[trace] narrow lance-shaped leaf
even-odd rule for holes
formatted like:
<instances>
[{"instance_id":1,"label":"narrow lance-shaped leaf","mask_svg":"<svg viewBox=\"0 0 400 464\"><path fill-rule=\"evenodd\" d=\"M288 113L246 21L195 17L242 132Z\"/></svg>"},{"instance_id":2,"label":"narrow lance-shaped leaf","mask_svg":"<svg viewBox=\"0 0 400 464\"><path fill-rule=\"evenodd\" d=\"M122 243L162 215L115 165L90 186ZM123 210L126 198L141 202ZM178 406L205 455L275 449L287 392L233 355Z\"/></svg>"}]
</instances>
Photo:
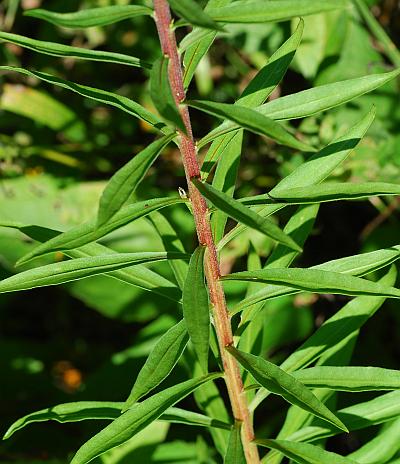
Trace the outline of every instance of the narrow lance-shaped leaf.
<instances>
[{"instance_id":1,"label":"narrow lance-shaped leaf","mask_svg":"<svg viewBox=\"0 0 400 464\"><path fill-rule=\"evenodd\" d=\"M0 71L11 71L20 73L66 89L72 91L85 97L99 102L105 104L113 106L123 111L148 123L152 126L166 133L172 133L162 120L139 104L128 98L114 93L64 80L46 73L9 66L0 66Z\"/></svg>"},{"instance_id":2,"label":"narrow lance-shaped leaf","mask_svg":"<svg viewBox=\"0 0 400 464\"><path fill-rule=\"evenodd\" d=\"M288 268L274 268L255 271L248 271L240 272L221 277L222 280L235 280L261 282L277 285L283 285L305 291L317 293L340 294L353 296L354 295L366 295L383 296L395 298L400 298L400 290L392 287L386 287L381 284L338 272L327 271L318 269Z\"/></svg>"},{"instance_id":3,"label":"narrow lance-shaped leaf","mask_svg":"<svg viewBox=\"0 0 400 464\"><path fill-rule=\"evenodd\" d=\"M96 228L96 219L90 220L67 231L40 245L19 260L18 265L25 263L32 259L45 254L56 251L77 248L95 241L117 229L162 208L183 202L182 198L164 198L138 202L124 207L107 222L100 227Z\"/></svg>"},{"instance_id":4,"label":"narrow lance-shaped leaf","mask_svg":"<svg viewBox=\"0 0 400 464\"><path fill-rule=\"evenodd\" d=\"M183 290L183 314L187 329L195 351L204 374L208 372L208 356L210 340L210 316L208 294L205 284L204 267L204 255L206 248L200 245L193 254L190 260L188 272Z\"/></svg>"},{"instance_id":5,"label":"narrow lance-shaped leaf","mask_svg":"<svg viewBox=\"0 0 400 464\"><path fill-rule=\"evenodd\" d=\"M113 6L85 9L70 13L60 13L42 9L33 9L25 11L25 15L46 21L58 26L66 28L83 28L109 25L126 19L144 15L150 15L154 12L150 8L138 5L115 5Z\"/></svg>"},{"instance_id":6,"label":"narrow lance-shaped leaf","mask_svg":"<svg viewBox=\"0 0 400 464\"><path fill-rule=\"evenodd\" d=\"M392 247L367 253L350 256L330 261L311 267L310 269L329 271L344 273L356 276L362 276L376 271L397 261L400 257L400 246L397 245ZM270 285L247 297L237 304L231 311L232 314L243 311L246 308L256 303L269 299L291 294L297 293L302 290L288 287Z\"/></svg>"},{"instance_id":7,"label":"narrow lance-shaped leaf","mask_svg":"<svg viewBox=\"0 0 400 464\"><path fill-rule=\"evenodd\" d=\"M342 430L347 431L346 426L306 387L294 377L284 371L274 364L260 357L249 354L238 350L231 346L226 348L255 379L258 383L271 392L281 396L287 401L334 425Z\"/></svg>"},{"instance_id":8,"label":"narrow lance-shaped leaf","mask_svg":"<svg viewBox=\"0 0 400 464\"><path fill-rule=\"evenodd\" d=\"M280 452L295 462L299 464L357 464L357 462L349 458L341 456L335 453L326 451L320 447L304 443L299 443L286 440L281 440L261 439L256 441L259 445L274 449Z\"/></svg>"},{"instance_id":9,"label":"narrow lance-shaped leaf","mask_svg":"<svg viewBox=\"0 0 400 464\"><path fill-rule=\"evenodd\" d=\"M345 0L322 0L318 1L314 0L281 0L277 1L271 0L267 2L241 0L235 2L231 5L220 8L211 9L208 13L215 21L230 23L260 23L276 21L282 21L302 16L310 15L342 8L346 7L349 3Z\"/></svg>"},{"instance_id":10,"label":"narrow lance-shaped leaf","mask_svg":"<svg viewBox=\"0 0 400 464\"><path fill-rule=\"evenodd\" d=\"M392 464L394 463L388 461L396 455L400 448L400 418L398 418L390 424L383 426L377 435L373 439L362 446L354 452L347 456L359 463L368 464L387 463Z\"/></svg>"},{"instance_id":11,"label":"narrow lance-shaped leaf","mask_svg":"<svg viewBox=\"0 0 400 464\"><path fill-rule=\"evenodd\" d=\"M282 363L280 367L289 373L303 368L318 360L325 353L356 332L372 317L385 301L385 297L370 297L362 296L354 299L349 302L328 320ZM385 286L392 286L396 281L397 274L395 265L380 279L379 283ZM257 394L251 405L253 411L267 396L268 392L260 390Z\"/></svg>"},{"instance_id":12,"label":"narrow lance-shaped leaf","mask_svg":"<svg viewBox=\"0 0 400 464\"><path fill-rule=\"evenodd\" d=\"M112 176L105 188L100 199L97 223L97 227L101 226L117 213L137 187L142 180L153 163L164 148L176 136L173 134L162 137L148 146L133 158Z\"/></svg>"},{"instance_id":13,"label":"narrow lance-shaped leaf","mask_svg":"<svg viewBox=\"0 0 400 464\"><path fill-rule=\"evenodd\" d=\"M188 342L188 336L185 321L181 321L170 329L162 336L154 347L137 377L130 394L123 407L124 411L130 408L138 399L147 394L163 381L170 373L180 358Z\"/></svg>"},{"instance_id":14,"label":"narrow lance-shaped leaf","mask_svg":"<svg viewBox=\"0 0 400 464\"><path fill-rule=\"evenodd\" d=\"M207 382L220 377L220 374L211 374L209 375L186 381L160 392L139 403L135 403L133 407L128 410L84 444L78 451L72 460L70 464L86 464L96 457L113 448L123 443L132 437L162 415L167 409L183 399L202 385Z\"/></svg>"},{"instance_id":15,"label":"narrow lance-shaped leaf","mask_svg":"<svg viewBox=\"0 0 400 464\"><path fill-rule=\"evenodd\" d=\"M88 401L75 402L60 404L31 413L19 419L12 424L4 435L3 439L9 439L13 434L31 424L53 420L60 423L74 422L86 420L103 420L108 419L113 420L121 416L121 411L124 405L124 402ZM222 422L201 414L174 407L167 409L160 419L167 422L208 427L218 428L226 430L230 430L232 426L230 424Z\"/></svg>"},{"instance_id":16,"label":"narrow lance-shaped leaf","mask_svg":"<svg viewBox=\"0 0 400 464\"><path fill-rule=\"evenodd\" d=\"M186 133L186 128L178 108L170 85L168 72L169 64L169 59L165 56L161 56L153 65L150 76L150 93L153 102L160 115L168 121L172 123L183 132Z\"/></svg>"},{"instance_id":17,"label":"narrow lance-shaped leaf","mask_svg":"<svg viewBox=\"0 0 400 464\"><path fill-rule=\"evenodd\" d=\"M159 274L149 269L144 265L135 265L135 268L126 268L108 273L107 276L148 291L153 292L176 302L180 302L181 296L179 290L172 282ZM0 222L0 227L15 228L32 239L40 242L44 242L61 234L59 231L35 225L27 225L19 223L7 222ZM115 254L115 251L105 246L98 243L92 243L75 250L64 251L65 255L72 258L78 258L110 254ZM173 249L170 251L179 251Z\"/></svg>"},{"instance_id":18,"label":"narrow lance-shaped leaf","mask_svg":"<svg viewBox=\"0 0 400 464\"><path fill-rule=\"evenodd\" d=\"M283 145L304 151L315 151L314 148L298 140L281 126L280 124L252 109L247 107L235 104L236 105L199 100L187 101L188 105L222 119L227 119L236 122L241 127L255 133L267 136Z\"/></svg>"},{"instance_id":19,"label":"narrow lance-shaped leaf","mask_svg":"<svg viewBox=\"0 0 400 464\"><path fill-rule=\"evenodd\" d=\"M245 198L238 200L242 203L246 205L271 204L278 203L301 204L326 202L342 200L354 200L368 198L372 196L400 195L400 185L388 183L380 182L362 183L358 184L349 182L345 183L328 182L312 186L284 189L280 190L276 197L269 194L264 194Z\"/></svg>"},{"instance_id":20,"label":"narrow lance-shaped leaf","mask_svg":"<svg viewBox=\"0 0 400 464\"><path fill-rule=\"evenodd\" d=\"M224 464L246 464L246 459L245 457L241 439L241 424L237 422L232 429L231 432L226 453L224 460Z\"/></svg>"},{"instance_id":21,"label":"narrow lance-shaped leaf","mask_svg":"<svg viewBox=\"0 0 400 464\"><path fill-rule=\"evenodd\" d=\"M387 73L375 74L315 87L304 91L282 97L271 101L257 108L260 113L275 120L293 119L306 117L332 108L348 102L385 84L397 77L400 73L400 69L398 69Z\"/></svg>"},{"instance_id":22,"label":"narrow lance-shaped leaf","mask_svg":"<svg viewBox=\"0 0 400 464\"><path fill-rule=\"evenodd\" d=\"M51 264L22 272L0 281L0 293L10 292L30 289L34 288L60 284L89 277L95 275L113 271L138 264L169 259L186 259L187 255L179 253L151 252L146 252L142 253L119 253L101 256L97 256L88 258L80 258L58 263Z\"/></svg>"},{"instance_id":23,"label":"narrow lance-shaped leaf","mask_svg":"<svg viewBox=\"0 0 400 464\"><path fill-rule=\"evenodd\" d=\"M175 13L181 17L186 20L192 25L196 25L204 28L216 30L222 30L221 26L220 26L197 4L195 0L168 0L168 2Z\"/></svg>"},{"instance_id":24,"label":"narrow lance-shaped leaf","mask_svg":"<svg viewBox=\"0 0 400 464\"><path fill-rule=\"evenodd\" d=\"M400 391L394 391L377 397L372 400L356 404L338 411L337 412L338 417L345 421L349 431L353 431L362 429L390 421L399 417L400 413ZM341 432L328 424L322 424L318 421L291 434L287 439L297 441L313 441L336 435Z\"/></svg>"},{"instance_id":25,"label":"narrow lance-shaped leaf","mask_svg":"<svg viewBox=\"0 0 400 464\"><path fill-rule=\"evenodd\" d=\"M310 368L296 371L291 374L308 387L332 389L336 391L348 391L352 392L363 391L395 390L400 389L400 371L375 367L367 367L345 366L341 367L331 366L318 366Z\"/></svg>"},{"instance_id":26,"label":"narrow lance-shaped leaf","mask_svg":"<svg viewBox=\"0 0 400 464\"><path fill-rule=\"evenodd\" d=\"M58 57L68 57L93 61L108 62L144 68L151 68L151 64L145 62L138 58L118 53L103 51L86 49L86 48L70 46L57 43L42 41L33 39L19 35L0 31L0 40L15 44L21 47L27 48L36 52Z\"/></svg>"},{"instance_id":27,"label":"narrow lance-shaped leaf","mask_svg":"<svg viewBox=\"0 0 400 464\"><path fill-rule=\"evenodd\" d=\"M270 220L262 217L239 202L231 198L222 192L218 191L210 185L202 182L198 179L192 179L192 181L199 190L214 206L222 211L235 220L259 231L279 242L284 244L293 249L301 251L297 244Z\"/></svg>"},{"instance_id":28,"label":"narrow lance-shaped leaf","mask_svg":"<svg viewBox=\"0 0 400 464\"><path fill-rule=\"evenodd\" d=\"M346 159L362 138L374 120L375 114L375 110L373 107L370 112L363 117L361 121L354 126L346 133L328 145L301 165L290 174L282 179L278 184L269 194L278 195L279 191L288 188L300 187L317 184L321 182L330 175L332 171ZM245 226L239 225L229 232L218 244L218 248L221 249L231 240L237 236L244 230ZM266 205L255 210L264 217L267 217L284 207L284 205Z\"/></svg>"}]
</instances>

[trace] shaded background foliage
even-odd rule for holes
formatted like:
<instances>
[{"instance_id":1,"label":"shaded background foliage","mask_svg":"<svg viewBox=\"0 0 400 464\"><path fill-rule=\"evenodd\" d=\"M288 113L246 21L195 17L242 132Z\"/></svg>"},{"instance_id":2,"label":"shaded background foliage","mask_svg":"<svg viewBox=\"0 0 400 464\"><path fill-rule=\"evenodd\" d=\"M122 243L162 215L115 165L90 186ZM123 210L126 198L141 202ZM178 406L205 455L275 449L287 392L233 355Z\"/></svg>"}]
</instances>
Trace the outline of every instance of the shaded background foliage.
<instances>
[{"instance_id":1,"label":"shaded background foliage","mask_svg":"<svg viewBox=\"0 0 400 464\"><path fill-rule=\"evenodd\" d=\"M50 404L89 399L120 401L128 395L132 382L155 340L173 324L177 309L172 301L100 276L65 285L0 296L1 432L17 417ZM154 138L149 127L123 113L29 78L9 74L1 76L0 111L0 220L42 225L65 230L92 216L106 179ZM318 85L391 69L390 65L355 10L306 17L304 38L293 63L278 91L281 96ZM379 114L366 138L334 176L339 180L398 182L400 170L400 118L398 79L351 103L296 123L308 142L321 147L358 120L375 103ZM1 29L43 40L132 54L152 63L158 54L158 41L152 19L141 17L104 27L71 32L21 15L24 9L41 6L60 12L86 7L130 3L116 0L45 0L3 0L0 4ZM399 199L390 197L361 202L340 202L322 206L314 231L299 265L308 266L339 257L398 243ZM230 26L226 38L217 42L199 68L190 96L231 103L275 49L290 35L292 25L288 23ZM54 58L4 43L0 47L0 62L47 72L83 84L115 91L149 107L148 76L143 70L111 64ZM263 345L265 355L277 362L344 303L345 298L304 295L273 300L268 305L269 327L265 327ZM86 422L61 426L53 423L33 426L1 446L0 462L66 462L67 456L104 424ZM268 190L303 161L303 155L247 133L238 181L239 195L254 195ZM141 446L129 455L129 462L176 462L166 457L173 446L187 448L187 462L209 462L206 432L158 423L137 438ZM363 329L353 357L354 364L398 368L400 339L396 327L400 323L398 309L391 301ZM171 146L157 162L135 195L140 199L174 193L186 183L177 150ZM162 250L162 245L149 220L142 219L106 237L105 242L114 249L123 251ZM20 233L0 227L0 278L13 275L15 262L35 245ZM393 40L400 46L400 11L397 1L368 1ZM283 419L283 403L276 398L258 410L256 419L259 429L272 435ZM183 205L166 212L190 251L195 243L192 219ZM223 263L225 272L241 264L249 245L250 233L231 243L224 252ZM327 448L347 454L365 441L370 431L332 439ZM211 128L212 119L193 110L194 129L199 137ZM252 242L261 257L267 256L272 244L268 238L252 231ZM226 285L233 302L241 298L244 286ZM184 379L184 365L178 365L170 383ZM340 407L350 405L355 396L340 395ZM157 264L158 271L171 278L167 264ZM95 462L126 462L110 457ZM171 444L158 445L168 433ZM50 262L63 256L53 255L43 260Z\"/></svg>"}]
</instances>

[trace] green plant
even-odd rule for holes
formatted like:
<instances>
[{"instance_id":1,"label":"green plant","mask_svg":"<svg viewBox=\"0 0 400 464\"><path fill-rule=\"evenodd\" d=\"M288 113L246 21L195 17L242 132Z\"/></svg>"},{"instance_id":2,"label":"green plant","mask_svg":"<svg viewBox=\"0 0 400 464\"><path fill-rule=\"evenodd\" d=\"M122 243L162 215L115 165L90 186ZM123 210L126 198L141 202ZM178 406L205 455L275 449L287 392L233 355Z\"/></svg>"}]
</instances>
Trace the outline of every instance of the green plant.
<instances>
[{"instance_id":1,"label":"green plant","mask_svg":"<svg viewBox=\"0 0 400 464\"><path fill-rule=\"evenodd\" d=\"M399 392L394 391L335 412L325 404L338 392L400 390L400 372L376 367L348 367L352 346L361 326L378 310L386 298L400 298L400 290L395 289L396 271L394 266L377 282L362 277L393 264L400 256L399 245L324 263L307 269L291 267L311 232L320 203L400 194L400 185L382 182L366 183L323 182L347 158L366 133L374 119L374 107L352 127L324 147L316 147L286 122L317 114L351 101L393 80L400 74L400 69L320 86L264 103L280 83L301 42L304 21L300 18L291 37L279 48L233 104L187 99L186 93L197 67L218 35L231 23L261 23L285 20L348 7L347 1L248 1L210 0L204 11L194 0L154 0L153 8L133 5L107 7L64 14L32 9L27 15L67 28L102 26L140 15L151 15L155 21L163 55L151 65L134 57L43 42L3 32L0 39L43 53L150 68L150 94L158 115L126 97L71 82L45 73L6 65L1 70L18 72L61 87L107 105L113 106L151 125L161 136L114 174L101 195L97 217L63 233L45 227L2 221L1 226L18 229L41 243L19 261L21 265L58 250L73 259L25 270L0 282L0 293L64 283L100 274L170 297L161 276L144 265L167 259L176 280L167 285L182 305L183 317L158 340L142 368L126 402L79 402L60 405L33 413L15 422L6 434L5 439L27 424L51 419L64 422L106 418L113 421L79 449L71 463L84 464L125 443L156 420L207 427L217 450L226 463L260 463L259 446L272 449L261 461L278 464L285 457L299 463L363 462L372 455L375 462L387 462L398 452ZM263 358L260 346L262 309L269 300L298 292L355 296L279 366ZM233 199L244 130L270 138L277 143L308 154L308 159L266 194ZM132 203L134 191L164 148L173 142L180 148L189 194ZM118 253L96 241L127 224L148 215L166 247L166 252ZM233 240L250 227L277 243L263 269L253 248L249 248L247 270L221 276L219 254ZM270 394L280 395L290 406L285 422L275 441L253 434L253 412ZM382 433L346 458L308 443L341 433L387 422ZM160 209L183 202L192 213L199 243L190 257ZM208 113L224 121L195 144L188 107ZM167 378L178 361L185 359L191 379L151 393ZM248 282L246 296L228 310L224 286L227 281ZM270 217L287 206L295 206L283 231ZM174 407L192 392L204 414ZM183 71L175 35L176 29L191 24L195 28L179 42L184 64ZM197 150L211 143L200 167ZM224 383L229 397L230 412L224 406ZM228 217L239 224L227 230ZM181 18L174 24L170 8ZM208 459L222 459L216 455Z\"/></svg>"}]
</instances>

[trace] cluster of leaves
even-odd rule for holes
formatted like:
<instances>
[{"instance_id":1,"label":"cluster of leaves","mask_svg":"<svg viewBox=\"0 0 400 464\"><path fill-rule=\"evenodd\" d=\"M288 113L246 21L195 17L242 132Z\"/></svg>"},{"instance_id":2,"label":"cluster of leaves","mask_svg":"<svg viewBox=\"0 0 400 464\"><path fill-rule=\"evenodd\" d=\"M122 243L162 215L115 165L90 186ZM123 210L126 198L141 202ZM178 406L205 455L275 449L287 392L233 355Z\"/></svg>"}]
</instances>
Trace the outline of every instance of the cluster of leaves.
<instances>
[{"instance_id":1,"label":"cluster of leaves","mask_svg":"<svg viewBox=\"0 0 400 464\"><path fill-rule=\"evenodd\" d=\"M202 177L192 182L209 203L214 237L222 257L232 242L256 231L273 249L263 265L254 246L249 247L247 270L226 274L221 280L230 288L246 289L246 295L229 308L235 324L236 347L227 348L240 364L252 412L268 397L276 394L289 403L286 419L275 440L257 431L257 444L271 450L263 460L277 464L285 457L297 463L395 462L399 452L399 371L384 368L348 366L360 328L373 316L387 298L400 299L400 290L395 288L396 268L392 265L400 258L399 244L305 268L291 267L310 235L321 204L328 202L400 195L400 185L387 182L336 182L326 181L347 160L368 131L375 118L375 108L370 106L348 119L346 130L339 130L329 143L317 142L312 131L307 134L305 121L295 130L290 121L300 119L309 122L332 108L340 121L340 108L365 94L397 81L400 69L330 80L314 88L267 101L280 83L297 52L304 55L304 21L322 14L339 21L340 15L358 12L350 1L273 0L269 2L210 0L204 10L191 0L168 2L179 18L176 27L195 26L179 43L184 63L184 82L187 89L214 40L236 26L292 20L295 26L292 34L268 59L233 104L189 98L184 103L223 122L197 142L199 149L208 146L201 168ZM23 223L1 217L1 227L20 231L38 244L21 258L18 264L30 268L0 281L0 292L4 293L68 283L100 274L106 286L115 281L173 300L173 323L152 347L125 402L85 401L62 404L31 413L15 422L5 434L5 439L32 422L52 420L70 422L94 419L111 421L81 447L70 462L80 464L96 459L105 463L132 459L138 444L144 443L143 429L159 431L161 442L165 437L164 423L205 427L210 433L216 452L200 446L195 462L218 462L223 455L226 463L243 462L239 424L233 424L222 398L223 387L216 380L223 376L209 305L203 267L204 247L187 250L164 211L166 207L191 206L187 197L175 195L138 200L134 192L158 157L171 144L177 142L178 129L185 131L168 79L168 61L163 56L150 64L144 58L38 40L2 31L1 40L49 55L150 69L150 95L157 112L123 95L66 80L46 72L15 66L0 66L1 71L18 73L65 89L106 106L112 106L149 126L159 136L113 175L101 193L96 216L65 231L35 221ZM318 328L306 341L279 364L265 359L263 337L266 302L302 292L344 295L354 297ZM268 138L268 143L298 154L303 161L268 192L234 199L236 181L245 131ZM116 5L63 13L40 9L28 10L27 15L67 29L102 27L131 18L154 15L150 6ZM150 219L152 232L158 236L161 250L121 252L107 245L104 238L123 227L132 226L144 218ZM310 442L383 423L382 431L346 458L314 445ZM329 401L337 392L390 391L338 410ZM162 389L158 386L168 378L178 362L186 364L191 378ZM160 460L183 461L188 448L160 451ZM32 261L60 252L70 259L32 267ZM83 130L68 111L54 127ZM175 406L192 393L202 413ZM282 230L271 215L292 208L289 221ZM165 261L171 270L166 275L156 267L149 269L146 264ZM306 66L307 59L296 58L298 67L307 67L310 79L318 75ZM385 273L379 281L363 277L385 268ZM228 218L238 224L227 229ZM363 13L363 2L354 2Z\"/></svg>"}]
</instances>

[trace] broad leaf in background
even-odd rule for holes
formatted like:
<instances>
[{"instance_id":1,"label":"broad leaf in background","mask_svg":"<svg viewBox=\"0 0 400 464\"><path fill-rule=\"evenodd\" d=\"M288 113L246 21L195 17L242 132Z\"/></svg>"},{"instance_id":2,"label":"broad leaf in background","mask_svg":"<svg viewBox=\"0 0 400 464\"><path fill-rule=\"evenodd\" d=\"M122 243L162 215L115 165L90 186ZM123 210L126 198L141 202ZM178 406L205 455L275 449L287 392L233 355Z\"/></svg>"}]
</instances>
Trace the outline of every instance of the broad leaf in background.
<instances>
[{"instance_id":1,"label":"broad leaf in background","mask_svg":"<svg viewBox=\"0 0 400 464\"><path fill-rule=\"evenodd\" d=\"M127 411L83 445L78 451L72 460L70 464L84 464L107 451L123 443L162 415L167 409L183 399L202 385L207 382L220 377L220 374L211 374L209 375L186 381L164 390L148 398L142 402L135 404Z\"/></svg>"},{"instance_id":2,"label":"broad leaf in background","mask_svg":"<svg viewBox=\"0 0 400 464\"><path fill-rule=\"evenodd\" d=\"M205 282L204 267L204 254L206 250L204 246L199 246L193 254L190 260L188 272L184 286L182 300L184 321L186 325L189 336L201 367L204 373L208 373L208 356L210 341L210 315L208 294Z\"/></svg>"},{"instance_id":3,"label":"broad leaf in background","mask_svg":"<svg viewBox=\"0 0 400 464\"><path fill-rule=\"evenodd\" d=\"M183 132L186 133L186 127L183 121L175 100L170 84L168 71L169 65L169 59L162 55L153 65L150 77L150 93L153 102L160 115L168 121L172 123Z\"/></svg>"},{"instance_id":4,"label":"broad leaf in background","mask_svg":"<svg viewBox=\"0 0 400 464\"><path fill-rule=\"evenodd\" d=\"M260 357L249 354L238 350L231 346L226 348L255 379L259 384L271 392L281 396L290 403L296 405L312 414L325 420L342 430L347 431L346 426L306 387L292 376L284 371L274 364Z\"/></svg>"},{"instance_id":5,"label":"broad leaf in background","mask_svg":"<svg viewBox=\"0 0 400 464\"><path fill-rule=\"evenodd\" d=\"M250 209L244 206L239 202L231 198L222 192L217 190L208 184L202 182L198 179L192 179L192 181L202 194L217 208L222 211L235 220L259 231L279 242L282 243L295 250L301 250L295 242L288 236L282 232L282 230L271 221L259 215Z\"/></svg>"},{"instance_id":6,"label":"broad leaf in background","mask_svg":"<svg viewBox=\"0 0 400 464\"><path fill-rule=\"evenodd\" d=\"M151 252L145 252L143 253L118 253L87 258L79 258L59 263L50 264L25 271L0 281L0 293L10 292L23 290L52 285L58 285L75 280L86 278L95 275L117 270L138 264L170 259L186 259L187 255L179 253Z\"/></svg>"},{"instance_id":7,"label":"broad leaf in background","mask_svg":"<svg viewBox=\"0 0 400 464\"><path fill-rule=\"evenodd\" d=\"M218 30L222 30L222 28L216 23L213 20L196 2L196 0L168 0L168 2L175 13L180 16L184 19L188 21L190 24L209 29Z\"/></svg>"},{"instance_id":8,"label":"broad leaf in background","mask_svg":"<svg viewBox=\"0 0 400 464\"><path fill-rule=\"evenodd\" d=\"M295 462L299 464L357 464L357 462L349 458L341 456L335 453L326 451L319 447L310 444L300 443L284 440L279 440L262 439L257 440L257 444L279 451Z\"/></svg>"},{"instance_id":9,"label":"broad leaf in background","mask_svg":"<svg viewBox=\"0 0 400 464\"><path fill-rule=\"evenodd\" d=\"M143 179L149 169L158 156L168 143L173 140L175 134L162 137L151 144L134 157L118 171L112 176L102 194L99 204L99 208L97 222L97 227L99 227L108 221L115 215L129 198Z\"/></svg>"},{"instance_id":10,"label":"broad leaf in background","mask_svg":"<svg viewBox=\"0 0 400 464\"><path fill-rule=\"evenodd\" d=\"M124 411L128 409L139 399L151 391L165 379L170 373L180 358L188 342L188 336L185 321L181 321L166 332L159 340L151 352L136 379L131 392L123 407Z\"/></svg>"},{"instance_id":11,"label":"broad leaf in background","mask_svg":"<svg viewBox=\"0 0 400 464\"><path fill-rule=\"evenodd\" d=\"M154 12L148 7L136 5L114 5L116 6L102 7L82 10L70 13L59 13L42 9L32 9L25 12L26 16L37 18L65 28L72 28L77 29L98 26L103 26L115 23L127 19L144 15L150 15Z\"/></svg>"},{"instance_id":12,"label":"broad leaf in background","mask_svg":"<svg viewBox=\"0 0 400 464\"><path fill-rule=\"evenodd\" d=\"M144 62L138 58L123 54L104 51L92 50L81 47L68 46L66 45L50 42L41 41L15 34L0 31L0 40L6 42L12 43L21 47L24 47L40 53L58 57L65 57L97 61L114 63L138 67L151 68L151 64Z\"/></svg>"}]
</instances>

